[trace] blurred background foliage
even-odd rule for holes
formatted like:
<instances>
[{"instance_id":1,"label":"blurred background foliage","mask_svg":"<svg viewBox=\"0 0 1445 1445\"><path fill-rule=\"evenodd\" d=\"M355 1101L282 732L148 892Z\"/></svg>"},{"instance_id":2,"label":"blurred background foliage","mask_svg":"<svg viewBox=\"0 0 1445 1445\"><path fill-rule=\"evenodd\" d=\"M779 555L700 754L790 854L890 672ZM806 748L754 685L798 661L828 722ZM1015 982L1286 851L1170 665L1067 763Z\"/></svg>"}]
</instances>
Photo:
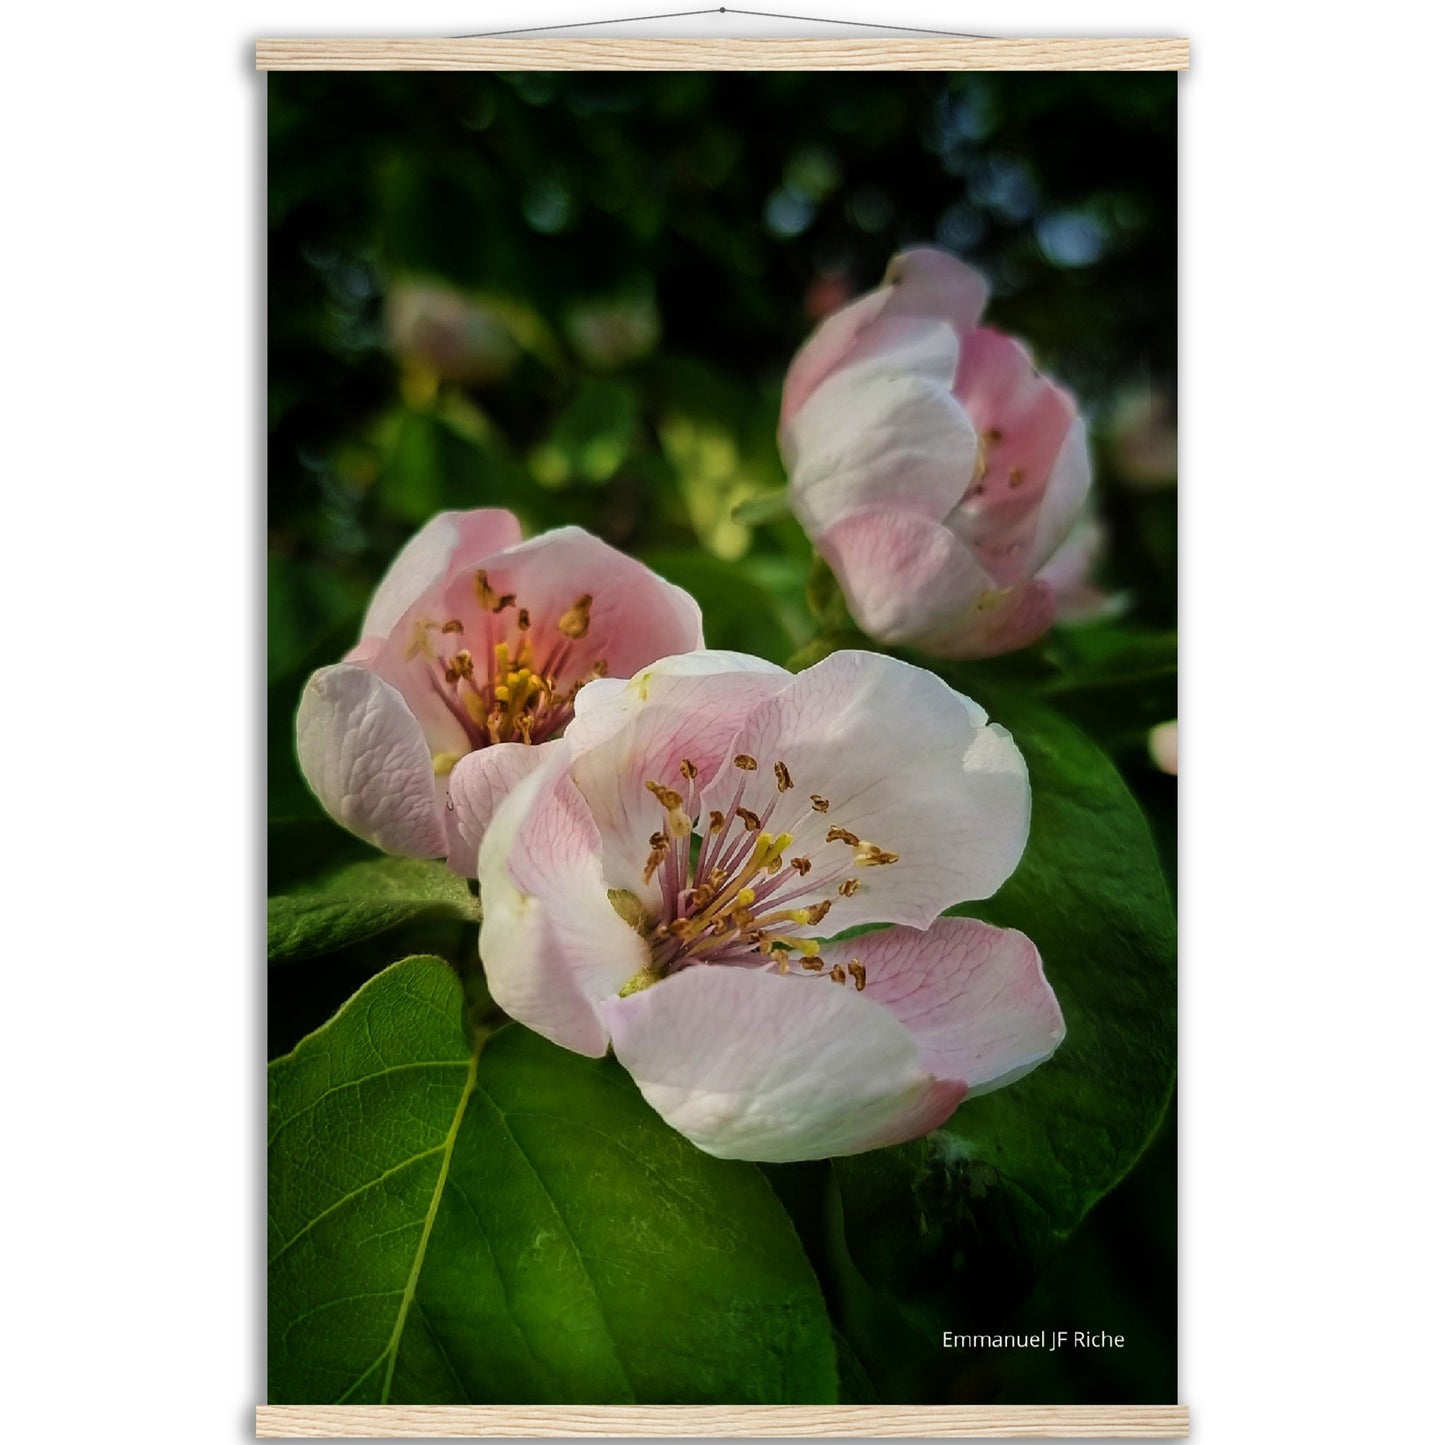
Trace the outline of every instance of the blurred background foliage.
<instances>
[{"instance_id":1,"label":"blurred background foliage","mask_svg":"<svg viewBox=\"0 0 1445 1445\"><path fill-rule=\"evenodd\" d=\"M1106 613L981 670L1033 685L1108 750L1147 812L1172 880L1175 786L1148 758L1148 728L1175 715L1176 77L1150 74L426 74L269 75L268 662L270 869L273 890L368 851L323 818L296 770L291 728L305 674L351 646L370 590L401 543L437 509L505 505L532 531L581 524L690 590L702 605L709 643L786 661L818 631L806 594L812 552L797 525L771 500L785 482L773 439L782 374L820 317L879 281L889 256L907 244L943 245L985 271L993 288L987 320L1027 341L1039 365L1075 392L1089 421L1104 547L1093 579ZM1174 1145L1168 1129L1128 1181L1097 1208L1008 1327L1125 1331L1131 1345L1115 1353L939 1355L878 1308L871 1339L851 1339L865 1374L891 1398L1106 1401L1175 1399ZM377 965L362 955L291 965L272 979L272 1048L283 1049L322 1021ZM777 1183L823 1273L829 1225Z\"/></svg>"}]
</instances>

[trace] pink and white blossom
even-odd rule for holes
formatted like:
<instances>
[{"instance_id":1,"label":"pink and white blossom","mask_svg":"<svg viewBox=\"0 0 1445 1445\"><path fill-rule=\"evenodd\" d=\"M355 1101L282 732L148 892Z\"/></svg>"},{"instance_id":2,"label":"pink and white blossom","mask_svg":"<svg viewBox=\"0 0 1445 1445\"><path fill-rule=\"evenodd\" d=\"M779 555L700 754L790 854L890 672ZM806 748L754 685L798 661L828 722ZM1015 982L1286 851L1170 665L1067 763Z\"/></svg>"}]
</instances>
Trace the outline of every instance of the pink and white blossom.
<instances>
[{"instance_id":1,"label":"pink and white blossom","mask_svg":"<svg viewBox=\"0 0 1445 1445\"><path fill-rule=\"evenodd\" d=\"M318 670L307 683L297 716L297 746L302 772L328 813L343 826L389 853L418 857L445 856L456 871L475 874L477 846L498 802L518 780L532 771L572 718L582 685L611 671L625 676L657 658L703 645L699 609L689 595L581 529L569 526L524 542L516 517L501 509L440 513L403 547L374 594L357 645L342 662Z\"/></svg>"},{"instance_id":2,"label":"pink and white blossom","mask_svg":"<svg viewBox=\"0 0 1445 1445\"><path fill-rule=\"evenodd\" d=\"M988 295L980 275L944 252L921 248L895 256L880 288L853 302L822 323L795 358L784 383L779 435L794 512L837 578L857 624L873 637L948 658L980 658L1024 646L1046 632L1056 614L1053 588L1039 574L1081 514L1091 479L1083 422L1070 395L1037 372L1020 342L978 324Z\"/></svg>"},{"instance_id":3,"label":"pink and white blossom","mask_svg":"<svg viewBox=\"0 0 1445 1445\"><path fill-rule=\"evenodd\" d=\"M699 652L649 665L629 681L606 679L582 691L568 735L501 804L480 847L481 952L492 997L512 1016L566 1048L597 1057L611 1048L656 1110L703 1150L721 1157L785 1161L852 1153L911 1138L942 1123L964 1098L1009 1082L1053 1054L1064 1024L1033 945L1022 934L940 914L953 903L990 896L1013 872L1027 839L1030 797L1025 765L1009 734L930 673L875 653L839 652L797 675L742 654ZM890 927L840 940L840 931L878 923Z\"/></svg>"}]
</instances>

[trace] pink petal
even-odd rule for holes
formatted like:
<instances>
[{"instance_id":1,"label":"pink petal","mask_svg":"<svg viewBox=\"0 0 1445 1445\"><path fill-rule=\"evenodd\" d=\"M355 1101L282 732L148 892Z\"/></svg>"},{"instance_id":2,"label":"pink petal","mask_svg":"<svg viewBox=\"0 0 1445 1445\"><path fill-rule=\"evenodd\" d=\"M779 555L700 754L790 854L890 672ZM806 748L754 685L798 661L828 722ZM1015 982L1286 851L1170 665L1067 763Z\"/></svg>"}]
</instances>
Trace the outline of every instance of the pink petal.
<instances>
[{"instance_id":1,"label":"pink petal","mask_svg":"<svg viewBox=\"0 0 1445 1445\"><path fill-rule=\"evenodd\" d=\"M483 675L492 667L498 645L506 645L515 660L524 636L520 621L524 610L530 623L524 635L534 650L533 671L554 676L562 693L588 678L598 665L615 675L628 675L655 658L702 646L701 615L691 596L580 528L570 527L553 531L493 555L469 559L464 567L453 566L446 586L423 595L394 627L374 667L401 691L425 727L433 751L468 751L467 733L436 681L437 665L415 647L418 632L455 622L462 626L454 641L468 649ZM585 635L573 637L561 631L560 622L586 598L589 615ZM498 610L484 607L478 593L478 573L484 573L490 593L513 600Z\"/></svg>"},{"instance_id":2,"label":"pink petal","mask_svg":"<svg viewBox=\"0 0 1445 1445\"><path fill-rule=\"evenodd\" d=\"M849 1154L914 1137L946 1119L962 1096L962 1086L937 1084L923 1067L916 1041L888 1010L822 976L771 973L744 968L699 965L628 997L608 999L600 1006L617 1056L658 1114L700 1148L717 1157L783 1162Z\"/></svg>"},{"instance_id":3,"label":"pink petal","mask_svg":"<svg viewBox=\"0 0 1445 1445\"><path fill-rule=\"evenodd\" d=\"M962 500L974 469L977 441L973 422L950 388L958 354L957 336L942 322L909 320L878 324L876 350L824 380L782 433L781 440L790 471L789 500L803 528L814 538L838 520L861 508L899 509L937 520L949 514Z\"/></svg>"},{"instance_id":4,"label":"pink petal","mask_svg":"<svg viewBox=\"0 0 1445 1445\"><path fill-rule=\"evenodd\" d=\"M856 513L834 525L819 539L818 549L835 573L853 617L865 632L885 643L909 645L936 657L967 659L991 656L1027 645L1049 630L1054 614L1053 592L1046 586L1032 582L1006 589L997 587L965 543L946 526L920 517L874 510Z\"/></svg>"},{"instance_id":5,"label":"pink petal","mask_svg":"<svg viewBox=\"0 0 1445 1445\"><path fill-rule=\"evenodd\" d=\"M532 621L529 634L537 656L536 670L554 673L564 686L589 675L594 663L602 662L611 676L627 676L658 658L703 646L701 613L689 594L581 528L566 526L479 561L494 592L514 595L517 608L526 608ZM476 598L474 566L454 578L443 594L443 610L466 621L472 650L516 637L514 607L498 613L481 613ZM584 637L569 639L557 625L585 596L591 599L587 630ZM474 624L486 630L486 637L471 641Z\"/></svg>"},{"instance_id":6,"label":"pink petal","mask_svg":"<svg viewBox=\"0 0 1445 1445\"><path fill-rule=\"evenodd\" d=\"M1076 519L1088 485L1087 457L1080 427L1067 465L1055 481L1055 470L1077 416L1070 396L1034 370L1029 354L1017 341L982 327L966 337L954 391L965 406L984 445L985 472L971 485L955 519L949 520L974 550L999 586L1010 586L1030 575L1035 565L1053 550ZM1050 488L1058 491L1047 507L1049 526L1038 550L1034 545Z\"/></svg>"},{"instance_id":7,"label":"pink petal","mask_svg":"<svg viewBox=\"0 0 1445 1445\"><path fill-rule=\"evenodd\" d=\"M1050 475L1036 521L1034 538L1027 562L1028 571L1035 573L1064 544L1083 513L1091 483L1091 470L1087 447L1086 430L1081 418L1075 417Z\"/></svg>"},{"instance_id":8,"label":"pink petal","mask_svg":"<svg viewBox=\"0 0 1445 1445\"><path fill-rule=\"evenodd\" d=\"M727 811L741 777L744 805L760 815L770 812L767 831L792 835L788 856L810 858L809 884L823 889L831 876L856 878L860 886L848 897L825 887L832 901L825 931L832 933L856 924L889 921L926 927L951 903L990 896L1016 868L1027 837L1031 798L1025 765L1007 732L987 722L982 709L921 668L878 654L842 650L804 671L788 686L752 709L737 737L735 748L758 762L757 771L724 770L703 796L703 808ZM836 826L899 857L895 863L857 867L854 844L827 833ZM782 762L794 786L780 794L773 771ZM827 812L815 810L813 795L828 800Z\"/></svg>"},{"instance_id":9,"label":"pink petal","mask_svg":"<svg viewBox=\"0 0 1445 1445\"><path fill-rule=\"evenodd\" d=\"M1056 999L1044 975L1037 949L1021 932L996 928L974 919L944 917L923 931L902 927L887 928L824 948L827 963L857 961L866 968L866 997L888 1009L914 1036L924 1067L939 1080L965 1084L970 1098L1015 1080L1052 1056L1065 1035L1064 1021Z\"/></svg>"},{"instance_id":10,"label":"pink petal","mask_svg":"<svg viewBox=\"0 0 1445 1445\"><path fill-rule=\"evenodd\" d=\"M614 911L603 879L597 826L566 771L566 753L560 748L509 793L493 817L479 848L478 877L483 918L479 946L488 985L494 999L509 1015L563 1047L598 1058L607 1050L607 1034L597 1012L598 1001L619 991L649 960L642 938Z\"/></svg>"},{"instance_id":11,"label":"pink petal","mask_svg":"<svg viewBox=\"0 0 1445 1445\"><path fill-rule=\"evenodd\" d=\"M920 248L895 255L885 273L884 284L824 320L796 355L784 382L779 428L786 429L820 385L843 368L859 362L879 344L875 323L914 320L946 322L959 339L976 325L987 301L987 286L981 276L948 253L929 248Z\"/></svg>"},{"instance_id":12,"label":"pink petal","mask_svg":"<svg viewBox=\"0 0 1445 1445\"><path fill-rule=\"evenodd\" d=\"M949 253L933 248L916 248L896 254L885 273L884 285L894 288L887 315L936 318L948 321L960 337L965 337L978 323L988 299L988 285L981 275Z\"/></svg>"},{"instance_id":13,"label":"pink petal","mask_svg":"<svg viewBox=\"0 0 1445 1445\"><path fill-rule=\"evenodd\" d=\"M660 896L657 876L645 884L642 875L651 848L648 839L664 823L664 813L645 785L651 780L690 793L680 765L685 758L697 768L696 792L700 792L719 767L734 756L733 740L744 718L759 702L793 683L793 674L768 662L741 654L705 651L663 660L642 670L622 691L609 691L593 710L586 710L566 736L575 756L571 772L600 828L605 873L609 886L634 892L654 906Z\"/></svg>"},{"instance_id":14,"label":"pink petal","mask_svg":"<svg viewBox=\"0 0 1445 1445\"><path fill-rule=\"evenodd\" d=\"M1109 594L1094 581L1108 548L1107 530L1098 516L1086 512L1053 555L1038 571L1036 580L1048 586L1054 593L1058 622L1066 624L1076 624L1119 614L1126 607L1124 594Z\"/></svg>"},{"instance_id":15,"label":"pink petal","mask_svg":"<svg viewBox=\"0 0 1445 1445\"><path fill-rule=\"evenodd\" d=\"M852 616L865 633L887 644L923 644L937 631L950 629L993 588L992 580L955 533L936 520L903 511L874 509L855 512L832 525L818 540L818 549L837 577Z\"/></svg>"},{"instance_id":16,"label":"pink petal","mask_svg":"<svg viewBox=\"0 0 1445 1445\"><path fill-rule=\"evenodd\" d=\"M321 669L309 679L297 714L297 750L302 773L328 813L340 824L388 853L433 858L448 851L430 752L421 727L399 693L364 667L343 663Z\"/></svg>"},{"instance_id":17,"label":"pink petal","mask_svg":"<svg viewBox=\"0 0 1445 1445\"><path fill-rule=\"evenodd\" d=\"M374 593L361 631L364 638L384 636L423 593L443 582L449 569L460 559L464 562L505 549L521 541L521 528L513 514L498 508L438 513L409 540L395 558Z\"/></svg>"},{"instance_id":18,"label":"pink petal","mask_svg":"<svg viewBox=\"0 0 1445 1445\"><path fill-rule=\"evenodd\" d=\"M471 752L457 762L447 779L449 853L447 862L453 870L467 876L476 876L478 849L483 836L501 802L516 785L541 765L552 749L564 745L558 740L534 746L517 743L499 743Z\"/></svg>"},{"instance_id":19,"label":"pink petal","mask_svg":"<svg viewBox=\"0 0 1445 1445\"><path fill-rule=\"evenodd\" d=\"M859 298L827 318L819 325L794 358L784 379L781 408L781 425L786 426L820 383L842 363L855 343L859 332L875 319L888 299L886 290L877 290Z\"/></svg>"}]
</instances>

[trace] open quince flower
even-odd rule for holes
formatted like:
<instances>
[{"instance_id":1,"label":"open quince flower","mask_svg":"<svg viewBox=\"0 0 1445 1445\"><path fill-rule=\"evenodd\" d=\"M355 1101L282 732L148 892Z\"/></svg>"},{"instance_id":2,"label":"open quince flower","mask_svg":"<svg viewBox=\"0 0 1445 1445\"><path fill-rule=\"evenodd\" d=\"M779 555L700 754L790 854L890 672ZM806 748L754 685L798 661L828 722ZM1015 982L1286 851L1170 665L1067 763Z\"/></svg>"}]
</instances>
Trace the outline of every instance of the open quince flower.
<instances>
[{"instance_id":1,"label":"open quince flower","mask_svg":"<svg viewBox=\"0 0 1445 1445\"><path fill-rule=\"evenodd\" d=\"M1008 734L930 673L873 653L838 652L796 676L739 653L699 652L587 687L563 743L503 801L480 847L481 951L492 997L515 1018L567 1048L596 1057L612 1048L655 1110L704 1151L722 1157L785 1161L852 1153L912 1138L945 1121L962 1099L1013 1080L1050 1056L1063 1036L1063 1022L1034 947L1022 934L939 914L952 903L991 895L1015 869L1027 836L1030 800L1025 764ZM879 922L896 926L838 941L838 931Z\"/></svg>"},{"instance_id":2,"label":"open quince flower","mask_svg":"<svg viewBox=\"0 0 1445 1445\"><path fill-rule=\"evenodd\" d=\"M516 518L500 509L439 513L401 550L376 591L364 621L362 640L343 661L311 675L296 718L301 771L329 814L342 825L387 852L418 857L445 856L456 871L474 875L478 843L501 796L532 769L571 720L582 685L611 671L627 675L656 658L703 645L699 608L689 595L581 529L568 526L524 542Z\"/></svg>"},{"instance_id":3,"label":"open quince flower","mask_svg":"<svg viewBox=\"0 0 1445 1445\"><path fill-rule=\"evenodd\" d=\"M988 294L981 276L944 252L921 248L895 256L880 287L825 320L796 356L784 384L779 436L794 513L835 574L858 626L880 640L951 658L985 657L1026 645L1046 631L1054 618L1054 589L1037 575L1066 537L1082 509L1091 479L1083 424L1069 395L1035 370L1021 343L978 324Z\"/></svg>"}]
</instances>

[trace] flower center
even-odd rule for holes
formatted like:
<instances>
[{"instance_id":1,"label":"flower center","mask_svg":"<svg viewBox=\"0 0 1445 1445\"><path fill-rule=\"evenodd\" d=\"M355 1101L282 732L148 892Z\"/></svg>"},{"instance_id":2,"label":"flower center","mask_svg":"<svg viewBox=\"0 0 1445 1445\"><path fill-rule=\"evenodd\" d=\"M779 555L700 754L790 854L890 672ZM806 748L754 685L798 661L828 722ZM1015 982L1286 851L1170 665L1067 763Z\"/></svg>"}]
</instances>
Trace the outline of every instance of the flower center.
<instances>
[{"instance_id":1,"label":"flower center","mask_svg":"<svg viewBox=\"0 0 1445 1445\"><path fill-rule=\"evenodd\" d=\"M760 767L753 757L741 753L732 760L739 777L730 807L701 815L696 767L685 758L680 765L681 789L653 780L646 784L665 814L664 826L651 836L641 875L644 883L658 877L662 896L660 915L635 924L648 942L652 952L648 983L699 963L755 966L787 973L793 967L863 989L867 975L858 961L825 969L816 939L799 933L820 925L838 896L851 897L860 890L859 870L896 863L899 857L838 824L830 825L822 842L809 852L794 848L795 838L812 813L828 813L830 801L822 795L797 793L791 772L781 759L772 765L776 791L759 813L743 805L744 796ZM770 828L780 810L789 827Z\"/></svg>"},{"instance_id":2,"label":"flower center","mask_svg":"<svg viewBox=\"0 0 1445 1445\"><path fill-rule=\"evenodd\" d=\"M483 616L469 629L461 619L419 621L406 657L426 659L426 679L467 735L472 750L498 742L540 743L561 732L572 719L576 695L585 683L608 673L605 659L598 659L578 676L573 645L586 637L590 626L591 594L584 594L539 638L531 613L511 593L499 594L489 584L486 572L479 570L473 580ZM432 762L438 775L447 774L463 754L437 753ZM565 685L558 680L572 675L573 680Z\"/></svg>"}]
</instances>

